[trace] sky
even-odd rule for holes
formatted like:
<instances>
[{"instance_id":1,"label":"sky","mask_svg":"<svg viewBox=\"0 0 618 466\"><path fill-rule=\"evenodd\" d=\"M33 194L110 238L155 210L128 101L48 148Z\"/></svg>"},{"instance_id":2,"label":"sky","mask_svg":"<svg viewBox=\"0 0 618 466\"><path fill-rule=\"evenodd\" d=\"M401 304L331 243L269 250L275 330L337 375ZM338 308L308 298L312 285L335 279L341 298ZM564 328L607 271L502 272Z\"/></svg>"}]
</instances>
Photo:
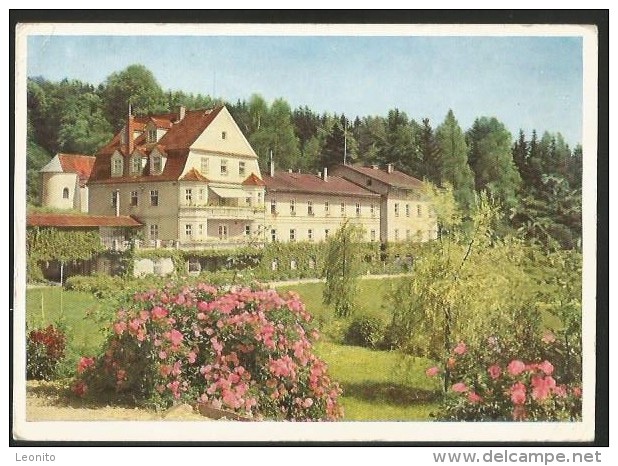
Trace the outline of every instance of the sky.
<instances>
[{"instance_id":1,"label":"sky","mask_svg":"<svg viewBox=\"0 0 618 466\"><path fill-rule=\"evenodd\" d=\"M560 132L571 146L582 141L582 90L583 68L581 37L530 37L338 36L78 36L46 35L28 37L27 72L29 77L40 76L55 81L67 78L98 84L111 74L138 62L151 70L163 89L208 94L233 103L259 93L268 101L282 96L293 108L307 105L312 111L344 114L348 117L376 115L386 116L390 109L398 108L417 121L428 118L435 129L451 108L464 131L471 126L475 118L483 116L496 117L516 136L522 128L529 138L531 130Z\"/></svg>"}]
</instances>

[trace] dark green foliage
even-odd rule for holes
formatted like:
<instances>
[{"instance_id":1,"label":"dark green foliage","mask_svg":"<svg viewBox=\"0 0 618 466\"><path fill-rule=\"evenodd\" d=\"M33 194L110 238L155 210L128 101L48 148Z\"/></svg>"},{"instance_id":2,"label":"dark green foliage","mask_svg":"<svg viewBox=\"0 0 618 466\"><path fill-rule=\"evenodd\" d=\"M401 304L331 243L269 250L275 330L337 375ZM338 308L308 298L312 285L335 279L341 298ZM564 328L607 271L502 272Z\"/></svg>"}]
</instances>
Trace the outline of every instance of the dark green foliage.
<instances>
[{"instance_id":1,"label":"dark green foliage","mask_svg":"<svg viewBox=\"0 0 618 466\"><path fill-rule=\"evenodd\" d=\"M385 335L385 323L379 318L371 316L358 316L353 319L346 332L344 338L344 342L349 345L365 347L375 349L381 346L381 344Z\"/></svg>"},{"instance_id":2,"label":"dark green foliage","mask_svg":"<svg viewBox=\"0 0 618 466\"><path fill-rule=\"evenodd\" d=\"M56 377L59 365L63 360L65 356L66 336L59 328L50 325L43 329L34 329L29 332L27 336L26 347L26 376L28 380L52 380Z\"/></svg>"}]
</instances>

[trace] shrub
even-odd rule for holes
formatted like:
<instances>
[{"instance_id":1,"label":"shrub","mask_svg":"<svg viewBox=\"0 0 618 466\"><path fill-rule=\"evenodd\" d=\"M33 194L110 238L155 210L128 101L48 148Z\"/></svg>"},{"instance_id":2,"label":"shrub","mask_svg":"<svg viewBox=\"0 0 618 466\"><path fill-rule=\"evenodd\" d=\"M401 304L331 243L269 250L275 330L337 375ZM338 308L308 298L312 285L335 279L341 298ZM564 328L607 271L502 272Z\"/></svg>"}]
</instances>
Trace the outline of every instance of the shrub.
<instances>
[{"instance_id":1,"label":"shrub","mask_svg":"<svg viewBox=\"0 0 618 466\"><path fill-rule=\"evenodd\" d=\"M156 406L167 407L176 402L202 403L260 419L311 420L334 420L342 416L342 410L337 401L341 389L327 376L326 365L312 353L312 343L319 335L310 325L311 318L295 293L280 297L275 290L254 290L247 288L215 287L204 283L179 289L168 287L160 291L136 293L131 303L118 311L103 353L97 358L82 358L77 368L78 376L73 390L78 394L114 393Z\"/></svg>"},{"instance_id":2,"label":"shrub","mask_svg":"<svg viewBox=\"0 0 618 466\"><path fill-rule=\"evenodd\" d=\"M385 334L385 325L383 321L377 317L367 316L360 316L353 319L346 332L344 340L346 344L360 346L370 348L377 348L381 343Z\"/></svg>"},{"instance_id":3,"label":"shrub","mask_svg":"<svg viewBox=\"0 0 618 466\"><path fill-rule=\"evenodd\" d=\"M572 384L561 383L562 377L551 362L546 359L528 363L518 359L504 359L500 341L494 337L489 337L482 349L470 349L462 342L457 344L448 358L445 369L433 367L427 369L426 374L430 377L441 375L448 377L447 389L439 411L433 415L442 421L569 421L581 419L581 387L579 383Z\"/></svg>"},{"instance_id":4,"label":"shrub","mask_svg":"<svg viewBox=\"0 0 618 466\"><path fill-rule=\"evenodd\" d=\"M62 331L50 324L46 329L34 329L29 332L27 336L27 352L26 375L28 380L51 380L56 376L58 367L60 363L64 358L65 352L66 337Z\"/></svg>"}]
</instances>

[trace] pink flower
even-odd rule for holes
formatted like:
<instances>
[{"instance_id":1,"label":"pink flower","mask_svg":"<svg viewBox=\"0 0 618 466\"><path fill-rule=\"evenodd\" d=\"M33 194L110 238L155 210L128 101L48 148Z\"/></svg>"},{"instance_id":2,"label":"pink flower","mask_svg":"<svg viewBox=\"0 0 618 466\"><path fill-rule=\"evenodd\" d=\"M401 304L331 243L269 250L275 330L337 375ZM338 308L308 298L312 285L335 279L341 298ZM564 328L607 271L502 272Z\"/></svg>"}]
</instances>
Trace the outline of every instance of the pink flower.
<instances>
[{"instance_id":1,"label":"pink flower","mask_svg":"<svg viewBox=\"0 0 618 466\"><path fill-rule=\"evenodd\" d=\"M143 311L140 311L140 319L144 321L148 320L150 315L149 311L145 310L141 310Z\"/></svg>"},{"instance_id":2,"label":"pink flower","mask_svg":"<svg viewBox=\"0 0 618 466\"><path fill-rule=\"evenodd\" d=\"M166 359L167 357L167 353L164 351L163 350L159 351L159 355L158 353L160 359Z\"/></svg>"},{"instance_id":3,"label":"pink flower","mask_svg":"<svg viewBox=\"0 0 618 466\"><path fill-rule=\"evenodd\" d=\"M556 396L563 398L567 396L567 389L565 385L559 385L555 387L553 391Z\"/></svg>"},{"instance_id":4,"label":"pink flower","mask_svg":"<svg viewBox=\"0 0 618 466\"><path fill-rule=\"evenodd\" d=\"M556 387L556 383L554 379L550 376L543 377L539 376L533 376L531 380L531 385L533 386L532 395L533 399L538 401L542 401L546 399L550 394L552 390Z\"/></svg>"},{"instance_id":5,"label":"pink flower","mask_svg":"<svg viewBox=\"0 0 618 466\"><path fill-rule=\"evenodd\" d=\"M520 374L526 369L526 366L522 361L518 360L514 360L509 363L509 364L507 368L508 372L513 376L516 376Z\"/></svg>"},{"instance_id":6,"label":"pink flower","mask_svg":"<svg viewBox=\"0 0 618 466\"><path fill-rule=\"evenodd\" d=\"M437 375L440 371L440 369L439 368L434 366L435 367L428 368L426 371L426 375L429 377L433 377Z\"/></svg>"},{"instance_id":7,"label":"pink flower","mask_svg":"<svg viewBox=\"0 0 618 466\"><path fill-rule=\"evenodd\" d=\"M554 370L554 366L548 361L546 360L544 361L538 365L538 368L543 371L546 375L551 375Z\"/></svg>"},{"instance_id":8,"label":"pink flower","mask_svg":"<svg viewBox=\"0 0 618 466\"><path fill-rule=\"evenodd\" d=\"M81 380L77 382L72 386L72 390L74 394L80 397L84 396L87 392L88 391L88 387L86 383L85 382Z\"/></svg>"},{"instance_id":9,"label":"pink flower","mask_svg":"<svg viewBox=\"0 0 618 466\"><path fill-rule=\"evenodd\" d=\"M474 404L478 403L482 401L482 398L475 392L469 392L468 395L468 401Z\"/></svg>"},{"instance_id":10,"label":"pink flower","mask_svg":"<svg viewBox=\"0 0 618 466\"><path fill-rule=\"evenodd\" d=\"M488 372L491 378L495 380L496 379L500 377L501 373L501 369L499 365L495 364L488 368Z\"/></svg>"},{"instance_id":11,"label":"pink flower","mask_svg":"<svg viewBox=\"0 0 618 466\"><path fill-rule=\"evenodd\" d=\"M526 397L526 387L522 382L517 382L512 386L510 390L511 400L515 405L521 405L525 403Z\"/></svg>"},{"instance_id":12,"label":"pink flower","mask_svg":"<svg viewBox=\"0 0 618 466\"><path fill-rule=\"evenodd\" d=\"M572 394L576 397L578 398L582 396L582 391L581 387L577 387L577 386L572 388Z\"/></svg>"},{"instance_id":13,"label":"pink flower","mask_svg":"<svg viewBox=\"0 0 618 466\"><path fill-rule=\"evenodd\" d=\"M77 368L77 373L79 374L83 373L86 369L93 366L96 360L92 357L81 357L78 363Z\"/></svg>"},{"instance_id":14,"label":"pink flower","mask_svg":"<svg viewBox=\"0 0 618 466\"><path fill-rule=\"evenodd\" d=\"M187 356L189 363L193 364L194 363L195 363L197 355L195 352L191 351L192 352L189 352Z\"/></svg>"},{"instance_id":15,"label":"pink flower","mask_svg":"<svg viewBox=\"0 0 618 466\"><path fill-rule=\"evenodd\" d=\"M169 338L173 346L178 346L182 343L183 337L182 333L175 329L172 329L170 332Z\"/></svg>"},{"instance_id":16,"label":"pink flower","mask_svg":"<svg viewBox=\"0 0 618 466\"><path fill-rule=\"evenodd\" d=\"M454 348L453 352L458 355L462 355L466 353L467 352L467 348L464 342L459 342L457 346Z\"/></svg>"},{"instance_id":17,"label":"pink flower","mask_svg":"<svg viewBox=\"0 0 618 466\"><path fill-rule=\"evenodd\" d=\"M456 360L452 357L449 357L447 361L447 367L450 369L454 368L456 364Z\"/></svg>"},{"instance_id":18,"label":"pink flower","mask_svg":"<svg viewBox=\"0 0 618 466\"><path fill-rule=\"evenodd\" d=\"M308 408L312 406L313 404L313 399L309 398L306 398L303 403L303 407L306 408Z\"/></svg>"},{"instance_id":19,"label":"pink flower","mask_svg":"<svg viewBox=\"0 0 618 466\"><path fill-rule=\"evenodd\" d=\"M152 310L151 312L152 318L153 320L157 320L165 318L168 314L167 310L159 306L155 306Z\"/></svg>"},{"instance_id":20,"label":"pink flower","mask_svg":"<svg viewBox=\"0 0 618 466\"><path fill-rule=\"evenodd\" d=\"M457 393L464 393L468 391L468 387L463 383L460 382L453 385L452 384L451 390Z\"/></svg>"},{"instance_id":21,"label":"pink flower","mask_svg":"<svg viewBox=\"0 0 618 466\"><path fill-rule=\"evenodd\" d=\"M122 335L125 330L126 330L127 326L126 322L122 321L115 323L113 327L114 327L114 332L118 335Z\"/></svg>"}]
</instances>

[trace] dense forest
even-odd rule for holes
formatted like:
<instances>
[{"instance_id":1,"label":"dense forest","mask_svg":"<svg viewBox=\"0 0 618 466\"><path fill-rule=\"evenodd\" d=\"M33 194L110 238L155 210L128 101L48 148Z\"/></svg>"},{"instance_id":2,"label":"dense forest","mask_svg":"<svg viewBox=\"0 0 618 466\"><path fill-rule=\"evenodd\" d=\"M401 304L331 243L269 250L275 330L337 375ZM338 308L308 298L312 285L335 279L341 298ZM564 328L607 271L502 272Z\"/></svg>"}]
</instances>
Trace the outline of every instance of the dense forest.
<instances>
[{"instance_id":1,"label":"dense forest","mask_svg":"<svg viewBox=\"0 0 618 466\"><path fill-rule=\"evenodd\" d=\"M38 170L58 152L93 154L121 128L130 103L135 114L175 111L181 104L191 109L225 104L259 156L261 167L266 167L271 149L278 168L317 172L325 166L343 162L345 151L346 163L381 164L392 163L399 169L441 187L451 186L457 201L465 213L474 203L477 192L485 191L500 203L510 221L501 228L519 230L525 236L552 247L577 248L581 239L582 147L568 147L560 133L544 132L541 136L534 130L529 137L522 131L514 138L502 122L491 116L479 116L469 129L461 128L453 111L449 109L443 121L436 126L426 118L416 121L397 108L389 110L387 115L357 116L317 113L306 106L292 109L283 97L269 103L258 94L236 102L225 102L206 95L163 90L152 73L142 65L132 65L122 71L113 73L99 86L68 79L53 83L41 77L28 78L28 97L27 194L29 203L37 204L39 195Z\"/></svg>"}]
</instances>

